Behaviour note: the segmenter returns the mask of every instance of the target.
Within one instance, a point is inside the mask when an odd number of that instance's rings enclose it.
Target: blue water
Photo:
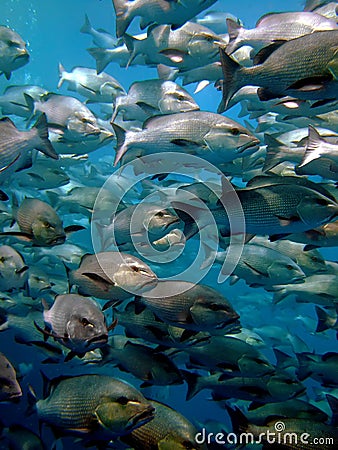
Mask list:
[[[68,72],[75,66],[95,68],[95,62],[86,49],[93,46],[90,36],[79,32],[87,13],[94,29],[102,28],[114,35],[115,31],[114,11],[110,0],[48,0],[0,0],[1,24],[6,25],[16,30],[28,44],[28,48],[31,56],[29,64],[14,72],[9,82],[0,76],[0,93],[10,84],[37,84],[53,92],[84,99],[75,93],[67,91],[66,83],[58,90],[58,63],[62,63]],[[243,327],[253,328],[257,331],[271,325],[280,327],[280,335],[276,337],[282,346],[287,339],[287,334],[294,336],[305,342],[301,351],[321,353],[337,350],[337,343],[333,329],[321,335],[315,334],[316,322],[316,315],[312,304],[295,304],[294,298],[289,298],[277,305],[273,304],[271,294],[260,288],[250,288],[241,280],[232,287],[228,282],[217,284],[218,268],[214,266],[202,281],[220,291],[231,303],[240,315]],[[42,387],[39,360],[35,356],[34,348],[13,344],[12,332],[8,330],[0,335],[0,349],[23,374],[21,379],[24,395],[19,404],[0,404],[0,418],[6,425],[19,421],[37,431],[37,421],[34,415],[27,418],[25,414],[28,385],[32,385],[39,399],[42,395]],[[145,394],[161,400],[175,408],[195,423],[202,423],[210,418],[223,423],[229,428],[229,419],[226,413],[216,404],[209,399],[208,391],[203,391],[189,402],[185,401],[186,385],[165,389],[153,388],[145,390]],[[246,28],[253,28],[257,20],[264,14],[270,12],[303,10],[303,1],[278,1],[220,0],[209,9],[228,12],[241,19]],[[114,63],[107,66],[105,71],[120,81],[126,91],[134,81],[157,77],[156,69],[138,66],[132,66],[125,70]],[[202,110],[216,112],[222,94],[211,85],[193,96]],[[71,375],[87,371],[98,371],[95,367],[87,368],[55,364],[43,366],[43,370],[48,376]],[[89,228],[69,238],[71,242],[85,245],[88,252],[92,251]],[[110,144],[90,155],[90,161],[97,163],[105,156],[114,154],[114,150]],[[109,374],[120,377],[139,387],[138,380],[115,369]],[[327,260],[336,260],[336,249],[324,249],[320,251]],[[239,108],[235,107],[225,114],[229,117],[238,120]],[[315,394],[311,386],[323,390],[318,383],[305,382],[310,385],[309,392],[310,398],[315,399]],[[275,358],[270,347],[260,349],[275,364]],[[158,265],[155,270],[159,276],[167,276],[166,268]],[[189,252],[185,254],[185,263],[189,265],[189,259],[196,244],[192,243]],[[138,32],[138,18],[133,23],[128,32]],[[65,441],[64,448],[74,448],[72,441]],[[190,85],[185,88],[192,94],[196,86]],[[107,374],[107,369],[103,367],[99,371]],[[18,124],[23,122],[12,117]],[[41,192],[37,191],[36,196],[42,196]],[[67,226],[70,220],[68,216]]]

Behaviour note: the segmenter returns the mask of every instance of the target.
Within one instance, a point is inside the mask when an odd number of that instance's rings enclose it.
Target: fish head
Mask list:
[[[223,328],[227,325],[235,322],[239,319],[239,315],[234,310],[225,298],[207,295],[203,296],[199,296],[189,310],[194,323],[199,326],[203,330],[213,329],[215,328],[219,329]]]
[[[221,38],[217,35],[207,30],[199,30],[198,32],[193,34],[190,39],[187,46],[188,53],[194,58],[202,58],[205,63],[206,54],[208,61],[212,61],[219,56],[219,43]]]
[[[156,207],[145,211],[145,216],[143,222],[144,227],[150,235],[158,238],[162,237],[172,230],[177,225],[180,220],[176,213],[175,213],[173,209],[160,209]]]
[[[281,258],[272,262],[268,269],[268,273],[269,277],[273,283],[277,285],[291,283],[297,283],[304,282],[305,278],[305,274],[301,268],[293,260]]]
[[[123,255],[123,261],[119,265],[118,269],[114,272],[114,281],[117,285],[123,289],[128,292],[135,293],[135,292],[140,293],[144,292],[150,289],[156,285],[158,281],[156,274],[144,263],[139,259]]]
[[[67,125],[67,134],[68,138],[75,140],[78,138],[87,138],[93,139],[99,136],[102,131],[97,123],[94,115],[89,115],[82,111],[76,111],[68,118]]]
[[[16,372],[11,364],[3,354],[0,354],[0,401],[12,401],[17,399],[22,396],[22,391],[20,386],[16,378]]]
[[[19,68],[28,63],[30,56],[26,47],[26,44],[20,36],[13,30],[9,28],[5,27],[1,27],[0,34],[0,55],[2,62],[6,62],[11,72]]]
[[[174,86],[170,86],[170,88],[163,87],[164,91],[162,96],[158,103],[159,108],[162,113],[174,113],[191,111],[195,110],[199,110],[199,107],[191,96],[185,90],[174,84]],[[173,83],[171,82],[164,82],[167,83]]]
[[[72,313],[69,320],[66,325],[66,332],[69,338],[75,346],[78,346],[88,351],[106,344],[108,340],[108,331],[104,315],[98,307],[93,302],[92,306],[89,302],[85,305],[81,305],[78,310]]]
[[[36,217],[32,224],[32,232],[35,244],[42,246],[52,246],[62,244],[65,242],[66,236],[65,231],[64,233],[63,225],[58,215],[54,212],[55,213],[51,213],[41,214]]]
[[[134,429],[148,422],[154,418],[155,408],[139,392],[138,395],[132,394],[127,391],[119,396],[103,399],[96,409],[94,413],[101,427],[102,427],[113,435],[122,435],[130,433]]]
[[[309,189],[308,195],[304,195],[300,201],[297,207],[297,211],[302,221],[311,228],[318,225],[320,223],[324,224],[331,221],[338,216],[338,205],[335,201]]]

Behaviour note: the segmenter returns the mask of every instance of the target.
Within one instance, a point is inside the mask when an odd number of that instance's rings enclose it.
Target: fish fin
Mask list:
[[[330,408],[332,412],[331,422],[330,425],[336,427],[338,424],[338,399],[332,395],[330,394],[326,394],[326,398]]]
[[[197,147],[198,147],[199,149],[200,145],[196,143],[196,142],[181,138],[176,138],[178,139],[172,139],[170,142],[173,144],[183,148],[187,148],[189,149]]]
[[[66,234],[71,234],[71,233],[87,229],[83,226],[79,225],[71,225],[66,227],[65,226],[64,230]]]
[[[5,201],[9,200],[9,197],[8,196],[4,191],[0,190],[0,201]]]
[[[17,231],[19,232],[0,232],[0,236],[11,236],[15,237],[20,240],[24,242],[32,242],[32,236],[27,233],[21,232]]]
[[[57,86],[57,89],[61,89],[60,88],[65,80],[63,76],[63,75],[66,71],[63,65],[59,62],[58,66],[59,74],[60,79]]]
[[[135,314],[137,315],[141,314],[146,308],[146,305],[142,302],[141,297],[137,296],[135,296]]]
[[[179,64],[183,62],[185,57],[187,56],[187,52],[176,49],[164,49],[159,52],[159,53],[167,58],[168,58],[171,63]]]
[[[4,72],[6,71],[3,72],[7,80],[9,80],[11,77],[11,72]]]
[[[306,150],[303,158],[301,162],[298,166],[298,168],[300,168],[306,165],[312,161],[321,157],[321,153],[320,148],[322,143],[325,142],[321,137],[315,128],[310,125],[309,126],[308,141],[306,146]]]
[[[184,330],[180,338],[180,342],[184,342],[188,340],[192,337],[196,335],[197,333],[197,331],[191,330],[185,329],[187,330]]]
[[[276,359],[276,366],[278,370],[285,369],[285,368],[290,366],[294,366],[295,364],[294,358],[287,354],[276,348],[273,349]]]
[[[158,340],[163,340],[164,335],[163,331],[158,328],[154,325],[146,325],[145,328],[151,332]],[[129,337],[136,337],[134,336],[126,336]]]
[[[230,286],[232,286],[237,283],[240,279],[238,276],[234,275],[230,275],[229,277],[230,283],[229,282]]]
[[[207,87],[210,83],[210,81],[208,80],[203,80],[199,82],[196,87],[194,91],[194,94],[196,94],[200,92]]]
[[[131,16],[130,18],[129,6],[128,8],[129,1],[121,0],[114,0],[113,3],[116,15],[116,36],[119,38],[124,35],[126,30],[129,26],[131,22],[132,18]]]
[[[144,102],[140,101],[136,102],[136,105],[140,107],[146,114],[150,115],[154,115],[159,113],[159,110],[156,108]]]
[[[269,276],[265,273],[260,271],[256,268],[251,265],[245,261],[243,261],[244,265],[248,267],[253,273],[255,275],[262,276],[266,278]]]
[[[125,145],[126,131],[115,123],[111,123],[116,136],[117,141],[116,154],[114,163],[114,167],[116,166],[126,152],[127,150],[127,146]]]
[[[55,151],[49,139],[48,138],[48,128],[46,114],[42,113],[32,128],[36,128],[40,139],[40,142],[35,148],[53,159],[59,159],[59,156]]]
[[[105,311],[111,307],[115,307],[122,303],[120,299],[113,299],[108,301],[103,305],[102,310],[103,311]]]
[[[287,90],[294,90],[302,92],[311,92],[315,91],[322,90],[324,89],[325,85],[332,77],[323,76],[319,76],[317,77],[310,77],[303,79],[297,81],[288,87]]]
[[[273,52],[283,44],[287,41],[285,40],[276,40],[271,44],[265,47],[264,47],[254,56],[253,61],[253,65],[259,65],[263,63]]]
[[[234,20],[230,18],[226,18],[226,23],[230,41],[229,40],[229,44],[233,41],[237,39],[238,36],[240,31],[243,27]]]
[[[80,32],[86,34],[90,34],[92,30],[92,27],[88,17],[86,13],[85,16],[85,21],[83,25],[80,29]]]
[[[285,227],[290,225],[296,222],[299,222],[300,220],[301,219],[297,216],[284,217],[275,215],[275,216],[279,221],[280,226]]]
[[[268,171],[272,169],[279,164],[282,160],[280,153],[280,148],[283,144],[279,141],[273,136],[265,133],[264,136],[264,141],[267,146],[267,148],[265,160],[263,168],[263,171]]]
[[[157,69],[158,77],[162,80],[174,80],[177,78],[178,74],[179,71],[177,69],[167,66],[163,64],[159,64],[158,66],[157,64]]]
[[[236,434],[239,434],[247,431],[249,427],[249,423],[246,417],[240,409],[236,406],[235,405],[234,409],[229,407],[230,406],[226,405],[226,409],[230,417],[233,429]]]
[[[140,388],[145,388],[153,386],[153,383],[149,382],[150,381],[147,381],[143,382],[140,386]]]
[[[109,282],[103,278],[99,275],[95,273],[86,273],[88,272],[82,274],[85,276],[95,282],[95,284],[105,291],[108,291],[111,287],[115,285],[116,284],[112,281]]]
[[[196,374],[198,373],[190,372],[185,370],[181,370],[181,373],[186,382],[187,382],[188,388],[186,396],[186,400],[188,401],[194,397],[201,389],[200,385],[199,384],[200,375]]]
[[[336,46],[334,57],[330,62],[329,62],[327,67],[331,74],[334,80],[337,81],[338,77],[338,71],[337,54],[338,50]]]
[[[87,50],[90,55],[95,59],[96,63],[96,68],[97,74],[99,74],[104,71],[104,70],[107,66],[112,60],[112,58],[111,54],[107,52],[107,49],[94,47],[95,48],[88,48]]]
[[[318,321],[317,323],[316,332],[322,332],[330,328],[329,324],[328,326],[328,321],[330,318],[330,317],[326,312],[326,311],[316,305],[315,304],[315,308],[317,316]]]
[[[137,55],[137,45],[140,41],[132,36],[126,33],[125,33],[123,37],[123,39],[128,50],[130,55],[129,59],[126,65],[126,69],[129,67],[136,57]]]
[[[217,110],[218,113],[222,113],[226,110],[231,99],[233,95],[242,84],[238,85],[238,75],[243,69],[240,64],[239,64],[227,54],[224,48],[220,47],[220,58],[221,62],[224,81],[222,84],[222,100]]]
[[[80,357],[80,358],[84,356],[84,354],[81,354],[81,355],[74,352],[75,351],[72,351],[68,352],[68,353],[64,359],[64,362],[67,362],[74,358],[76,356]]]
[[[266,101],[282,97],[282,95],[277,94],[267,88],[264,88],[260,87],[259,89],[258,87],[257,94],[258,96],[261,101]]]

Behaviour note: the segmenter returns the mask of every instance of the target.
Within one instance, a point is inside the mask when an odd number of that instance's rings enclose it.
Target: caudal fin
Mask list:
[[[96,66],[97,74],[100,74],[107,66],[112,60],[112,53],[107,50],[108,49],[95,47],[93,48],[86,49],[93,58],[94,58],[96,62]]]
[[[298,166],[300,168],[306,165],[312,161],[321,157],[321,148],[323,144],[325,142],[321,137],[317,131],[316,129],[309,125],[309,129],[308,142],[306,147],[306,151],[302,161]]]
[[[116,35],[118,38],[122,36],[124,34],[128,27],[131,22],[132,18],[129,11],[128,4],[131,3],[127,0],[113,0],[113,5],[115,10],[116,16]]]
[[[112,126],[114,130],[116,137],[117,141],[116,154],[114,164],[115,167],[119,162],[127,150],[127,146],[125,144],[125,138],[126,134],[125,130],[116,124],[112,122]]]
[[[91,34],[92,30],[92,27],[88,17],[86,13],[85,16],[85,22],[83,26],[81,27],[80,32],[86,34]]]
[[[40,141],[36,146],[35,148],[45,154],[45,155],[50,157],[54,159],[58,159],[59,157],[52,146],[52,145],[48,138],[48,129],[46,115],[43,113],[38,119],[33,127],[37,129],[37,130]]]
[[[229,102],[233,95],[242,85],[238,85],[238,72],[244,69],[234,60],[226,53],[225,48],[220,47],[220,57],[222,68],[224,82],[223,80],[222,85],[222,100],[218,108],[217,113],[223,113],[228,107]]]

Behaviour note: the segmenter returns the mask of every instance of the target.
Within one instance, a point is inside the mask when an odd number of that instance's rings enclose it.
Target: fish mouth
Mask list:
[[[26,60],[28,61],[30,57],[30,55],[26,52],[21,54],[20,54],[16,56],[14,60],[17,61]]]
[[[91,338],[86,341],[86,345],[87,347],[91,344],[103,345],[107,343],[108,341],[108,334],[104,333],[99,335],[98,335]]]
[[[53,246],[54,245],[60,245],[64,243],[66,239],[66,235],[62,235],[58,236],[50,241],[49,245]]]
[[[237,148],[237,153],[242,153],[246,150],[250,148],[254,148],[257,147],[257,149],[260,142],[258,139],[255,139]]]
[[[137,426],[143,425],[153,419],[155,415],[155,409],[151,404],[148,408],[143,411],[139,413],[137,413],[133,416],[130,419],[126,427],[126,430],[131,430],[135,428]]]
[[[172,225],[176,223],[180,222],[180,221],[179,217],[175,218],[174,218],[164,226],[164,230],[166,230]]]
[[[241,327],[239,320],[237,320],[241,317],[237,314],[232,317],[228,318],[227,320],[220,323],[215,326],[216,329],[222,329],[231,325],[237,325],[237,327]]]

